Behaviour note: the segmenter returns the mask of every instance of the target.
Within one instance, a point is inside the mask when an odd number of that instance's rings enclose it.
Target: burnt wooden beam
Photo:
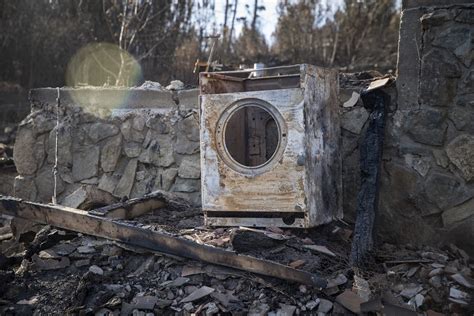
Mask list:
[[[121,242],[155,251],[206,262],[291,281],[314,286],[321,289],[326,287],[327,281],[311,273],[294,269],[284,265],[273,262],[239,254],[215,247],[203,245],[167,234],[154,231],[126,222],[102,216],[93,215],[86,211],[57,205],[30,202],[11,197],[0,196],[0,213],[22,218],[40,223],[46,224],[68,230]]]
[[[371,111],[368,122],[368,126],[362,139],[360,147],[360,164],[361,184],[357,199],[357,207],[356,211],[357,215],[354,231],[350,260],[352,265],[358,267],[362,267],[373,249],[373,236],[374,226],[378,205],[380,169],[383,151],[385,119],[386,113],[386,106],[390,101],[390,96],[380,89],[364,91],[361,95],[364,107]]]
[[[94,209],[89,211],[89,214],[97,216],[113,218],[114,219],[131,219],[142,215],[156,209],[166,207],[172,210],[183,211],[192,208],[192,207],[187,201],[167,192],[159,190],[146,195],[142,197],[130,199],[122,202],[116,203],[99,208]]]

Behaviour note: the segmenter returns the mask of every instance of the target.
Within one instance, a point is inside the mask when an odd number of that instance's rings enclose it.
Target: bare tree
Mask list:
[[[135,0],[103,0],[102,3],[104,17],[107,23],[110,34],[120,49],[119,60],[114,61],[119,64],[119,71],[115,81],[115,85],[126,85],[124,74],[134,61],[126,58],[126,52],[134,55],[135,59],[143,64],[151,64],[151,68],[155,68],[157,59],[162,58],[158,62],[163,66],[171,64],[171,58],[179,42],[180,36],[188,30],[191,15],[192,5],[191,1],[185,0],[178,1],[166,0],[145,1]]]

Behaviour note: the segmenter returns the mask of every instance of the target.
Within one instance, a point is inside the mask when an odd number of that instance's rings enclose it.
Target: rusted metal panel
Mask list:
[[[246,72],[242,73],[231,73],[227,75],[219,73],[200,73],[200,90],[202,94],[217,94],[238,92],[285,89],[296,88],[300,88],[300,74],[275,75],[262,77],[240,77],[244,74],[248,74]]]
[[[201,140],[202,202],[207,224],[217,226],[259,226],[310,227],[325,223],[341,216],[341,163],[339,151],[339,120],[337,102],[337,72],[310,66],[301,65],[300,74],[278,77],[263,77],[271,84],[261,86],[265,90],[218,93],[214,88],[212,93],[205,93],[206,89],[201,89]],[[252,102],[271,112],[279,125],[280,139],[280,146],[270,162],[259,169],[236,165],[226,152],[221,135],[226,125],[222,123],[231,111],[242,104],[252,104]],[[295,77],[299,81],[296,88],[280,88],[278,80],[291,78],[291,85],[295,86]],[[226,83],[234,81],[226,81],[226,74],[218,74]],[[244,215],[235,216],[232,212]],[[271,217],[267,214],[277,214]]]

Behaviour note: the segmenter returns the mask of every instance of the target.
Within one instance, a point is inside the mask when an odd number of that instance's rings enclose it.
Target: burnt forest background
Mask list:
[[[265,6],[258,0],[246,1],[246,12],[243,16],[238,14],[236,8],[240,0],[143,0],[139,1],[121,0],[20,0],[14,1],[0,0],[0,87],[26,90],[37,87],[67,85],[66,74],[68,65],[75,54],[82,48],[93,43],[110,43],[129,53],[141,67],[140,79],[133,82],[119,80],[112,70],[110,76],[85,75],[81,77],[81,85],[135,85],[146,80],[157,81],[165,84],[172,80],[178,79],[189,85],[197,85],[197,75],[193,73],[196,60],[207,61],[212,41],[207,35],[221,34],[212,59],[227,69],[259,62],[272,66],[300,63],[307,63],[340,68],[343,72],[374,69],[384,73],[395,70],[398,41],[399,9],[395,0],[344,0],[336,11],[329,9],[326,2],[314,0],[277,1],[278,19],[269,44],[261,30],[261,13],[265,10],[276,10]],[[111,54],[109,63],[105,63],[102,56],[92,68],[99,67],[105,72],[119,62]]]

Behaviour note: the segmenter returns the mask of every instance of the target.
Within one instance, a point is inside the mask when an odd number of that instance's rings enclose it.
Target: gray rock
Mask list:
[[[138,88],[146,90],[155,90],[159,91],[163,89],[163,88],[159,82],[151,81],[147,80]]]
[[[443,167],[443,168],[447,168],[449,164],[449,160],[444,150],[433,150],[432,152],[435,159],[437,165]]]
[[[431,160],[427,157],[421,157],[410,154],[407,154],[404,156],[406,164],[415,170],[423,177],[425,177],[430,169],[431,165]]]
[[[70,262],[69,258],[65,257],[60,257],[62,258],[58,261],[59,260],[47,259],[43,259],[39,258],[37,254],[33,255],[32,260],[35,264],[36,268],[39,270],[51,270],[62,269],[69,266]]]
[[[266,303],[254,302],[250,307],[247,315],[250,316],[263,316],[267,315],[268,311],[270,310],[270,306],[267,304]]]
[[[173,151],[173,146],[171,136],[167,135],[162,135],[161,139],[153,139],[144,150],[143,150],[138,159],[141,162],[151,164],[158,166],[167,167],[171,165],[175,162]]]
[[[145,171],[140,171],[136,173],[136,180],[135,185],[134,185],[130,196],[131,198],[140,197],[144,195],[152,192],[155,182],[156,178],[156,174],[152,172],[149,173]],[[143,174],[143,178],[139,179],[139,174]]]
[[[170,190],[170,189],[174,182],[178,174],[178,169],[176,168],[169,168],[165,169],[160,169],[158,172],[157,178],[155,180],[154,190],[159,189],[167,191]]]
[[[97,265],[93,265],[89,267],[89,271],[93,273],[94,274],[101,275],[105,274],[104,273],[103,269],[97,266]]]
[[[312,300],[307,302],[306,305],[305,305],[307,309],[311,311],[312,310],[317,306],[318,306],[318,305],[320,301],[320,299],[315,299],[317,300]]]
[[[72,172],[73,178],[77,181],[93,177],[98,175],[99,160],[100,152],[99,147],[95,146],[87,146],[78,148],[73,154],[73,163]]]
[[[132,189],[134,183],[135,175],[137,167],[137,159],[133,159],[129,161],[121,178],[115,189],[113,194],[118,197],[130,197],[130,193]]]
[[[120,129],[123,135],[125,140],[134,142],[138,142],[141,143],[145,138],[145,136],[143,132],[136,130],[132,127],[133,123],[134,122],[130,119],[122,123]]]
[[[463,300],[469,300],[470,298],[469,294],[458,289],[454,287],[451,287],[449,293],[449,295],[451,298]]]
[[[35,179],[38,195],[37,197],[40,201],[47,202],[51,201],[51,199],[54,193],[54,179],[52,170],[52,166],[46,164],[37,174]],[[57,181],[57,193],[58,195],[64,191],[65,187],[62,179],[58,174]]]
[[[77,252],[81,254],[88,254],[95,253],[96,251],[96,250],[93,246],[87,245],[82,245],[84,246],[80,246],[77,248]]]
[[[468,201],[462,204],[447,210],[442,213],[443,223],[444,227],[448,227],[456,223],[463,221],[474,214],[474,197]]]
[[[343,114],[341,120],[341,127],[351,132],[359,135],[363,127],[369,116],[368,112],[362,107],[357,107]]]
[[[465,61],[466,65],[469,66],[471,58],[468,58],[468,56],[471,52],[472,31],[469,26],[460,26],[448,28],[441,32],[437,32],[435,38],[431,44],[432,45],[437,47],[441,47],[451,51],[453,53],[461,60]]]
[[[178,172],[179,177],[184,178],[192,179],[196,179],[200,178],[200,156],[195,154],[196,155],[188,156],[184,157],[184,158],[181,162]]]
[[[126,156],[130,158],[134,158],[139,157],[140,154],[142,150],[141,144],[132,142],[133,143],[127,143],[125,144],[123,149]]]
[[[420,85],[420,98],[423,104],[434,106],[448,106],[452,104],[457,91],[456,90],[458,78],[461,76],[461,69],[455,57],[441,49],[435,48],[423,56],[422,63]]]
[[[199,152],[200,142],[190,141],[184,133],[178,133],[177,136],[176,145],[175,149],[177,153],[182,154],[191,154]]]
[[[325,299],[320,299],[320,300],[317,311],[319,313],[327,313],[332,309],[333,305],[334,304],[330,301]]]
[[[276,314],[276,316],[292,316],[295,312],[297,307],[293,305],[288,305],[279,303],[280,307],[277,311]]]
[[[441,253],[429,251],[427,251],[421,253],[421,256],[426,259],[429,259],[437,261],[438,263],[442,263],[446,264],[448,262],[449,258],[447,255]]]
[[[474,288],[474,284],[472,279],[466,277],[459,273],[458,273],[451,275],[451,277],[454,281],[463,286],[467,288],[472,289]]]
[[[166,89],[169,90],[183,90],[185,87],[183,82],[179,80],[172,80],[168,86],[166,86]]]
[[[43,163],[45,156],[45,137],[43,136],[37,138],[33,130],[25,126],[20,126],[17,132],[14,148],[13,156],[18,173],[22,175],[33,175],[41,165]]]
[[[136,179],[137,181],[141,181],[145,179],[146,175],[146,172],[142,170],[143,171],[140,171],[136,172]]]
[[[35,201],[37,196],[37,191],[35,182],[33,176],[24,176],[20,175],[16,177],[15,176],[14,185],[14,196],[23,199],[31,201]]]
[[[215,289],[210,287],[204,286],[202,286],[188,295],[188,296],[184,298],[179,302],[182,303],[192,302],[194,301],[202,298],[209,295],[215,291]]]
[[[445,133],[447,128],[447,124],[445,121],[444,113],[440,110],[428,109],[426,110],[415,111],[411,113],[407,122],[406,129],[411,138],[416,141],[424,144],[433,145],[442,145],[444,142]]]
[[[57,244],[50,249],[54,250],[58,255],[65,256],[66,256],[70,254],[76,250],[76,246],[72,245],[74,244],[66,243],[59,243],[61,244]]]
[[[171,191],[176,192],[196,192],[200,190],[200,180],[192,179],[185,179],[178,177],[172,187]]]
[[[113,124],[109,124],[101,122],[95,122],[97,123],[88,124],[84,125],[84,129],[86,130],[89,137],[94,143],[96,143],[104,139],[117,134],[119,133],[119,128]]]
[[[110,172],[114,171],[121,153],[122,136],[118,135],[118,136],[114,137],[107,142],[102,149],[101,154],[101,158],[100,156],[102,170],[105,172]]]
[[[30,121],[36,134],[42,134],[51,131],[56,125],[56,113],[38,112],[36,112],[34,116]]]
[[[401,296],[406,298],[409,299],[413,297],[423,289],[424,288],[420,285],[416,284],[407,284],[400,293]]]
[[[170,128],[165,118],[158,114],[156,114],[152,116],[146,121],[146,126],[154,130],[159,133],[164,134],[165,134],[169,133],[170,129]]]
[[[457,130],[464,131],[474,134],[474,109],[469,106],[461,106],[457,105],[452,108],[448,113],[449,118],[452,120]]]
[[[69,195],[65,197],[61,203],[62,205],[74,208],[78,208],[81,204],[85,202],[87,198],[87,192],[84,187],[80,186],[82,187],[79,188]]]
[[[474,179],[474,136],[465,134],[460,135],[451,141],[446,148],[447,155],[452,163],[461,171],[464,178],[467,181]]]
[[[138,131],[143,131],[143,130],[145,126],[145,118],[141,115],[137,115],[133,118],[132,123],[132,128]]]
[[[68,188],[72,188],[74,186],[67,186],[70,184],[76,184],[78,183],[73,180],[70,170],[62,170],[60,169],[58,173],[58,175],[62,180]],[[73,192],[70,190],[68,190],[68,194]],[[76,186],[75,185],[73,189],[75,189],[78,187]]]
[[[415,305],[418,308],[423,305],[425,298],[422,294],[418,294],[414,297]]]
[[[429,175],[424,185],[425,193],[428,199],[436,204],[440,209],[445,210],[454,206],[458,205],[462,203],[471,197],[472,193],[469,193],[465,187],[461,183],[458,179],[454,177],[447,174],[442,174],[438,172],[434,172]]]
[[[439,275],[431,277],[428,281],[429,283],[429,284],[435,288],[439,289],[443,287],[443,285],[441,277]]]
[[[339,274],[334,278],[328,279],[328,283],[327,288],[335,287],[341,285],[345,284],[348,280],[346,276],[343,274]]]
[[[219,311],[219,307],[213,302],[209,302],[211,303],[206,304],[206,316],[209,316],[217,314]]]
[[[110,193],[113,194],[114,191],[119,181],[120,180],[116,177],[112,175],[107,174],[103,174],[99,181],[98,187],[99,189]]]
[[[158,297],[154,296],[137,296],[133,299],[134,307],[134,308],[142,310],[153,310],[153,309],[155,305],[158,301]]]
[[[443,271],[443,269],[441,268],[438,268],[434,269],[431,271],[430,272],[428,275],[428,277],[433,277],[433,276],[441,274]]]
[[[184,133],[189,141],[198,142],[200,141],[200,136],[199,121],[198,114],[193,112],[185,117],[185,118],[178,123],[178,132]]]

